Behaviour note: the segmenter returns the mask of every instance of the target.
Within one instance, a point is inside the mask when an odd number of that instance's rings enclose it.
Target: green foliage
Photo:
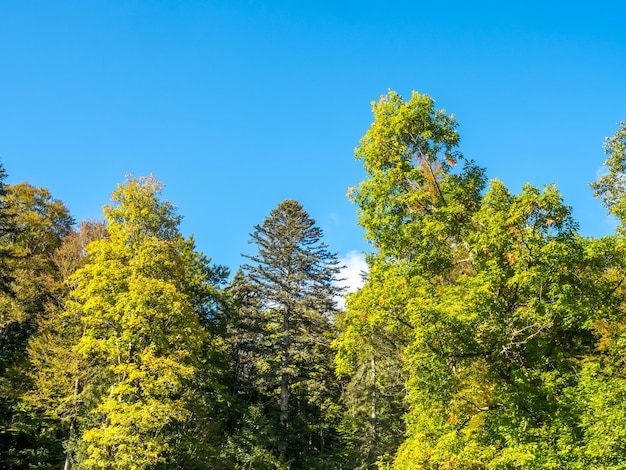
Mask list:
[[[172,204],[161,198],[162,185],[154,178],[129,178],[114,191],[103,223],[81,223],[75,231],[67,208],[46,190],[26,184],[6,186],[4,168],[0,164],[0,467],[10,469],[49,468],[158,470],[221,468],[254,469],[626,469],[626,302],[626,122],[605,143],[607,173],[590,186],[621,225],[614,236],[597,239],[580,237],[570,209],[552,184],[541,189],[527,184],[514,195],[498,179],[487,183],[484,170],[460,154],[457,122],[428,97],[414,92],[406,102],[392,90],[373,105],[374,121],[355,151],[368,177],[348,193],[375,251],[367,256],[369,269],[364,287],[347,297],[347,310],[337,311],[339,261],[322,240],[322,232],[298,202],[285,199],[250,235],[256,251],[224,290],[228,269],[213,265],[179,230],[181,218]]]
[[[287,468],[325,468],[332,463],[337,446],[338,388],[332,372],[332,352],[329,344],[335,333],[332,321],[336,309],[335,298],[341,291],[335,283],[339,268],[337,259],[321,240],[322,232],[298,202],[286,199],[250,235],[259,252],[248,257],[252,263],[236,276],[230,291],[235,305],[230,327],[231,345],[234,358],[235,393],[245,403],[239,422],[242,427],[230,439],[230,451],[240,469],[252,464],[246,455],[267,465],[279,462]],[[253,423],[271,423],[275,431],[252,436],[246,429]],[[259,415],[259,406],[263,406],[264,416]]]
[[[12,291],[11,285],[13,281],[13,261],[16,256],[15,249],[12,242],[19,231],[14,219],[14,213],[11,209],[7,199],[7,186],[5,182],[7,175],[3,165],[0,163],[0,292],[11,295]]]
[[[356,157],[363,161],[368,178],[349,192],[350,199],[357,204],[360,224],[366,229],[366,237],[378,248],[380,256],[421,258],[421,262],[416,264],[436,271],[441,263],[446,263],[446,253],[451,247],[450,238],[456,236],[466,225],[479,200],[479,195],[485,184],[483,170],[464,158],[456,148],[459,140],[454,117],[446,115],[443,110],[436,110],[430,97],[414,92],[407,102],[391,90],[388,96],[381,97],[379,103],[373,103],[374,121],[356,150]],[[454,172],[460,162],[465,162],[460,172]]]
[[[128,179],[112,195],[113,204],[105,208],[109,237],[93,241],[87,247],[90,261],[69,277],[72,297],[61,316],[77,328],[73,336],[76,367],[69,370],[64,384],[52,400],[64,416],[71,416],[78,429],[67,448],[74,449],[73,461],[81,468],[108,468],[133,469],[152,468],[160,464],[188,458],[180,449],[197,450],[191,443],[195,429],[189,424],[202,422],[194,413],[207,414],[210,410],[198,408],[197,391],[207,355],[203,349],[212,345],[203,324],[203,313],[196,310],[197,302],[214,291],[206,274],[214,271],[200,264],[206,261],[194,251],[193,242],[182,237],[177,228],[180,219],[170,202],[160,200],[161,184],[153,178]],[[64,374],[53,364],[46,364],[41,373],[58,377]],[[80,318],[80,325],[76,324],[73,318]]]
[[[580,274],[588,267],[584,241],[577,236],[567,207],[562,205],[558,194],[551,186],[542,192],[528,185],[519,196],[511,196],[499,182],[494,182],[484,198],[482,208],[475,214],[476,230],[468,239],[468,270],[445,284],[426,279],[418,281],[419,288],[407,309],[413,329],[412,342],[406,351],[406,366],[411,372],[409,391],[408,438],[400,450],[396,464],[397,468],[413,468],[416,460],[426,468],[447,464],[455,468],[507,468],[511,465],[536,468],[550,468],[550,462],[563,462],[572,457],[572,444],[577,438],[576,417],[566,399],[568,389],[576,384],[580,358],[592,351],[594,339],[590,330],[594,289]]]
[[[362,448],[371,455],[359,465],[386,466],[399,443],[393,468],[615,468],[624,455],[620,430],[623,426],[621,384],[621,335],[623,330],[621,242],[609,239],[598,241],[580,238],[570,211],[553,185],[540,190],[527,184],[519,195],[510,194],[501,182],[493,180],[485,194],[484,171],[467,160],[460,170],[455,165],[464,158],[455,149],[459,140],[454,119],[435,109],[432,99],[416,93],[406,103],[394,91],[374,105],[374,122],[357,148],[357,158],[363,160],[368,178],[349,194],[358,207],[360,222],[378,251],[370,256],[370,273],[364,289],[350,297],[336,345],[338,373],[351,376],[351,394],[344,397],[352,415],[374,437],[391,425],[378,426],[378,398],[390,385],[377,384],[379,371],[387,369],[385,379],[395,378],[395,389],[407,392],[385,398],[396,402],[395,427],[402,412],[406,429],[401,441],[373,451],[375,438]],[[624,126],[607,144],[609,174],[593,186],[614,214],[622,217],[624,140]],[[387,367],[375,367],[379,356],[395,359]],[[368,401],[372,410],[368,419],[365,412]],[[600,444],[605,433],[608,446]]]
[[[608,208],[609,212],[617,217],[621,224],[622,232],[624,223],[626,219],[626,197],[625,199],[626,188],[626,122],[620,122],[618,131],[611,137],[606,139],[605,144],[605,152],[610,156],[605,160],[605,165],[608,171],[607,173],[591,184],[595,196],[600,197],[604,206]]]
[[[390,462],[403,438],[405,431],[403,416],[407,410],[405,406],[406,388],[406,374],[403,369],[402,352],[408,334],[406,320],[400,317],[408,300],[407,295],[409,291],[404,270],[398,267],[394,268],[378,260],[369,268],[368,281],[362,289],[348,297],[347,310],[340,315],[338,328],[341,333],[334,343],[336,353],[336,369],[340,377],[349,377],[349,382],[343,392],[342,401],[346,406],[343,418],[342,429],[348,448],[352,450],[350,457],[354,468],[370,468],[377,462]]]
[[[31,384],[28,372],[31,366],[27,352],[27,343],[41,326],[50,311],[62,303],[66,293],[63,284],[62,274],[55,263],[54,258],[64,239],[71,231],[73,220],[64,204],[53,198],[48,190],[23,183],[2,188],[1,207],[3,232],[0,238],[4,248],[4,259],[0,263],[10,267],[11,282],[0,293],[0,463],[3,468],[36,468],[57,462],[63,455],[60,443],[61,431],[55,419],[41,419],[21,400],[21,396],[30,390]]]

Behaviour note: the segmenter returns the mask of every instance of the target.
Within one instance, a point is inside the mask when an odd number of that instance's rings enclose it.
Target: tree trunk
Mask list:
[[[288,312],[285,312],[283,320],[284,335],[283,340],[283,348],[281,358],[281,370],[280,403],[280,415],[279,415],[281,430],[281,437],[279,443],[279,452],[283,455],[285,454],[287,447],[287,435],[289,415],[289,378],[288,371],[290,356],[290,332],[289,334],[290,325]]]
[[[70,422],[69,437],[68,441],[71,442],[73,438],[74,430],[74,422],[76,418],[77,412],[77,402],[79,386],[79,380],[78,376],[75,380],[74,387],[73,402],[72,413],[73,415]],[[64,465],[63,470],[70,470],[70,454],[69,445],[66,451],[66,457]]]
[[[377,386],[376,379],[377,381],[376,363],[374,354],[371,354],[370,362],[371,366],[371,378],[372,382],[371,391],[371,415],[370,413],[371,430],[370,462],[374,466],[377,459],[377,409]]]

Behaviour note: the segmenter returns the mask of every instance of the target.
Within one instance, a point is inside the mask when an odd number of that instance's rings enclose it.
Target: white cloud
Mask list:
[[[338,284],[346,289],[344,293],[356,292],[364,284],[363,273],[368,272],[368,266],[363,254],[354,250],[339,258],[344,267],[341,271],[340,278],[345,279]],[[343,309],[345,305],[344,299],[340,297],[337,301],[340,308]]]
[[[362,276],[362,274],[368,272],[368,266],[363,254],[354,250],[339,259],[344,267],[341,272],[341,277],[346,279],[340,284],[347,288],[347,292],[353,292],[359,289],[364,283]]]

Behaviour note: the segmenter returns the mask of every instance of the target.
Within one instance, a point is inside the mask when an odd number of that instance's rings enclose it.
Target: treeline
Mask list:
[[[213,263],[179,232],[180,217],[172,204],[161,197],[162,184],[153,177],[129,178],[114,191],[103,222],[76,222],[65,205],[46,190],[25,183],[10,185],[0,167],[0,468],[13,469],[529,469],[626,469],[626,173],[626,122],[606,143],[608,173],[592,184],[593,191],[620,223],[614,235],[598,239],[580,236],[570,210],[554,186],[525,186],[520,194],[512,194],[500,181],[487,181],[484,170],[460,153],[456,120],[434,106],[432,98],[415,93],[406,101],[393,91],[373,105],[374,121],[356,150],[368,177],[349,193],[373,249],[367,256],[369,268],[363,288],[346,296],[346,310],[338,310],[340,262],[324,242],[322,232],[298,201],[283,200],[250,234],[253,248],[236,272]]]

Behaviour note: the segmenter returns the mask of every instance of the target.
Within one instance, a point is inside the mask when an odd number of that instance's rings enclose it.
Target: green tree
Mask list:
[[[262,224],[256,226],[250,238],[258,250],[257,254],[248,256],[251,263],[244,266],[245,280],[241,280],[238,295],[239,308],[245,308],[246,322],[240,320],[232,334],[240,340],[237,346],[240,358],[245,357],[248,376],[242,384],[253,384],[254,390],[247,393],[253,400],[247,420],[268,419],[276,428],[275,436],[268,435],[265,441],[276,446],[268,451],[290,468],[320,468],[336,448],[336,401],[338,389],[332,373],[332,357],[330,343],[335,333],[333,320],[336,309],[336,296],[342,292],[336,283],[340,267],[337,258],[322,241],[322,231],[297,201],[285,200],[272,210]],[[265,403],[266,418],[259,417],[254,407]]]
[[[349,197],[357,206],[360,224],[366,231],[365,237],[376,247],[378,257],[385,259],[409,260],[417,268],[435,273],[445,270],[454,258],[454,252],[464,249],[454,240],[471,225],[471,215],[478,208],[481,192],[485,186],[484,170],[465,158],[457,149],[459,139],[455,117],[437,109],[430,97],[414,92],[406,103],[398,93],[390,91],[388,96],[383,96],[378,103],[372,103],[374,120],[355,152],[356,158],[363,161],[367,179],[349,191]],[[463,169],[456,170],[462,161]]]
[[[30,389],[31,383],[27,373],[30,369],[27,344],[49,312],[62,303],[65,295],[62,275],[54,261],[54,257],[64,238],[72,229],[73,219],[62,202],[53,198],[47,189],[35,187],[27,183],[5,186],[1,209],[6,221],[10,221],[12,228],[4,233],[2,242],[12,250],[9,262],[13,279],[7,289],[0,293],[0,408],[0,445],[2,449],[0,465],[4,468],[27,468],[54,458],[56,437],[55,431],[40,421],[22,406],[21,396]]]
[[[406,431],[403,418],[407,410],[405,405],[407,377],[403,367],[402,352],[407,340],[407,327],[394,320],[395,312],[402,311],[406,302],[407,284],[401,272],[397,270],[393,271],[381,261],[374,261],[369,269],[365,286],[347,298],[347,310],[339,315],[338,328],[341,333],[334,343],[337,354],[336,365],[338,375],[350,379],[342,396],[344,407],[342,429],[347,448],[352,451],[348,456],[351,468],[375,468],[379,465],[391,463],[399,445],[402,441]]]
[[[573,405],[568,398],[569,389],[576,386],[581,360],[593,350],[594,340],[590,327],[591,314],[598,298],[584,273],[590,269],[585,242],[578,236],[568,208],[552,186],[542,191],[527,185],[519,196],[513,196],[496,180],[484,197],[481,209],[475,215],[476,230],[468,236],[468,270],[445,283],[421,276],[413,276],[414,294],[405,311],[413,328],[411,343],[405,352],[407,369],[411,372],[408,384],[410,411],[406,418],[408,425],[407,439],[400,449],[396,463],[397,468],[433,468],[446,465],[452,468],[545,468],[569,466],[577,461],[578,425]]]
[[[369,408],[369,440],[360,439],[368,454],[360,464],[372,465],[378,460],[389,461],[403,437],[404,425],[401,416],[406,407],[403,401],[406,394],[405,349],[410,343],[413,327],[406,309],[414,294],[410,279],[417,275],[435,278],[447,283],[446,276],[455,276],[466,267],[457,261],[467,258],[467,245],[462,239],[472,226],[472,214],[479,208],[480,194],[485,185],[484,172],[472,162],[465,159],[457,149],[459,138],[456,120],[441,110],[437,110],[431,97],[414,92],[406,103],[398,93],[391,92],[372,105],[374,120],[356,150],[356,158],[362,160],[368,178],[349,192],[350,199],[357,204],[359,220],[377,251],[370,256],[371,271],[365,287],[349,299],[341,335],[337,342],[337,363],[339,373],[352,373],[353,395],[361,400],[350,399],[349,413],[363,421],[365,409]],[[358,381],[359,376],[371,378]],[[387,393],[387,400],[380,400]]]
[[[611,282],[598,282],[605,275],[607,254],[594,251],[592,242],[579,236],[570,211],[553,185],[541,190],[527,184],[519,195],[511,195],[501,182],[493,181],[485,195],[484,171],[467,160],[456,150],[459,140],[454,119],[437,109],[430,98],[416,93],[406,102],[393,91],[374,105],[374,122],[357,148],[357,157],[363,160],[368,178],[350,193],[358,208],[360,221],[377,250],[371,257],[372,272],[363,290],[349,299],[342,335],[337,342],[339,371],[362,371],[382,340],[395,346],[404,374],[395,374],[399,385],[406,386],[405,434],[394,461],[394,468],[573,468],[585,461],[579,450],[583,431],[575,395],[583,362],[594,350],[597,338],[592,325]]]
[[[625,182],[626,146],[626,122],[622,122],[614,135],[605,141],[605,151],[608,156],[605,162],[607,173],[591,184],[595,196],[600,198],[609,213],[617,218],[619,225],[615,235],[592,241],[591,247],[594,263],[602,269],[602,275],[597,276],[596,283],[601,294],[593,314],[593,330],[597,338],[596,348],[584,361],[578,385],[572,392],[571,397],[576,404],[583,436],[579,448],[587,469],[624,469],[626,458],[625,434],[626,424],[626,375],[624,371],[624,355],[626,351],[626,318],[624,314],[626,293],[624,282],[626,278],[626,256],[624,243],[626,214]]]
[[[13,242],[14,237],[17,235],[18,230],[6,198],[7,192],[7,186],[5,182],[7,175],[3,165],[0,163],[0,292],[7,294],[12,293],[13,269],[12,262],[15,257]],[[6,320],[2,318],[0,320],[3,324]]]
[[[207,266],[208,260],[194,250],[193,240],[183,238],[178,229],[180,217],[170,203],[159,198],[162,186],[154,177],[129,179],[112,193],[112,205],[104,206],[109,238],[95,241],[87,246],[91,261],[70,277],[72,301],[66,306],[66,316],[80,316],[83,331],[74,348],[83,362],[82,376],[92,380],[74,386],[64,394],[67,401],[80,401],[82,408],[81,416],[90,417],[81,429],[73,460],[80,468],[133,469],[156,468],[160,466],[193,468],[212,456],[198,450],[194,433],[202,431],[194,426],[209,414],[199,392],[206,384],[208,353],[203,349],[214,346],[203,324],[208,308],[205,302],[215,290],[213,274],[220,270]],[[204,425],[213,423],[205,418]]]

